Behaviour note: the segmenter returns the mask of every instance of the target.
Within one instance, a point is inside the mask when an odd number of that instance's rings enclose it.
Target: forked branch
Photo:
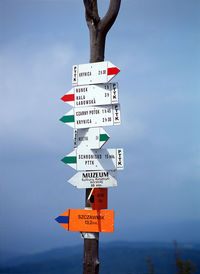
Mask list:
[[[95,62],[102,61],[104,60],[105,42],[106,36],[108,32],[114,23],[118,14],[120,8],[121,0],[110,0],[110,2],[108,10],[105,16],[101,19],[100,18],[98,13],[98,9],[97,0],[83,0],[85,8],[85,14],[86,20],[90,33],[90,62]]]
[[[97,0],[82,0],[84,1],[85,9],[85,14],[87,23],[95,24],[95,25],[99,23],[100,19],[98,12]]]
[[[114,23],[116,19],[120,8],[121,0],[110,0],[110,4],[108,10],[106,14],[101,21],[101,26],[104,30],[105,28],[106,33],[107,33]]]

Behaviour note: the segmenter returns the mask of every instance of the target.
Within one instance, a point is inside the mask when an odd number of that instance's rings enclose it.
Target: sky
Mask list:
[[[200,16],[200,0],[133,0],[122,0],[120,11],[115,23],[107,35],[105,55],[105,60],[110,61],[122,70],[113,80],[118,82],[122,124],[118,126],[105,128],[111,137],[104,148],[124,148],[125,169],[118,172],[118,187],[108,189],[108,209],[115,209],[115,230],[113,234],[101,233],[100,242],[121,240],[134,241],[176,241],[200,243],[200,121],[200,80],[199,76],[200,60]],[[0,0],[0,122],[0,239],[2,252],[30,253],[68,245],[82,244],[82,240],[78,232],[68,232],[53,220],[69,208],[84,208],[85,198],[85,190],[75,188],[67,182],[76,172],[70,167],[59,161],[73,150],[73,129],[58,120],[72,108],[59,99],[72,88],[72,65],[89,63],[89,34],[85,19],[83,0]],[[100,17],[107,11],[109,0],[98,1]]]

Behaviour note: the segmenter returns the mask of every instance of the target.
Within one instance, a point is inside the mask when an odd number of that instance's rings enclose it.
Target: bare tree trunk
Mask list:
[[[110,4],[107,12],[103,19],[100,19],[98,12],[97,0],[83,0],[85,7],[85,15],[90,34],[90,63],[99,62],[104,61],[104,57],[106,36],[109,30],[112,26],[118,14],[121,2],[121,0],[110,0]],[[83,270],[83,274],[99,274],[99,250],[98,235],[95,239],[84,239],[84,247]],[[89,195],[91,189],[86,189],[86,197],[85,206],[89,208],[90,204],[87,198]],[[97,235],[100,233],[96,233]]]
[[[105,45],[106,35],[104,33],[100,32],[96,33],[97,31],[95,29],[91,29],[90,32],[90,63],[97,62],[99,62],[104,61],[104,57]]]
[[[99,272],[99,246],[98,241],[99,237],[99,233],[93,233],[96,237],[96,239],[84,239],[84,246],[83,265],[83,274],[98,274]],[[90,200],[89,202],[88,197],[90,194],[91,188],[87,188],[89,189],[86,189],[86,195],[85,206],[87,207],[91,207]]]
[[[101,19],[100,18],[98,12],[97,0],[82,0],[84,1],[85,9],[85,15],[90,34],[90,63],[104,61],[104,57],[105,47],[106,36],[108,32],[112,26],[118,14],[121,2],[121,0],[110,0],[110,4],[107,12],[105,16]]]

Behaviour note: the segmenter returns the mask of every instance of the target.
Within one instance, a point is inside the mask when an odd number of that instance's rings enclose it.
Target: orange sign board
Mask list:
[[[114,210],[97,210],[75,209],[69,209],[56,218],[55,220],[66,229],[69,231],[92,232],[114,232]]]
[[[90,201],[91,205],[94,210],[106,209],[108,208],[107,203],[107,192],[108,194],[107,188],[94,188],[91,196]]]

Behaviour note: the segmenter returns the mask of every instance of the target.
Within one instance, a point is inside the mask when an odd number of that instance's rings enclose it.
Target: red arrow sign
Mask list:
[[[75,97],[74,94],[68,94],[64,95],[61,99],[62,100],[65,102],[67,102],[74,101]]]
[[[79,107],[96,106],[103,105],[118,104],[118,83],[114,82],[116,83],[112,83],[93,85],[88,85],[78,86],[74,87],[64,95],[61,99],[65,102],[66,102],[72,106],[77,108]],[[113,73],[113,69],[114,71],[116,70],[112,68],[107,70],[109,73]]]
[[[107,75],[115,75],[119,73],[121,71],[116,67],[110,67],[112,68],[108,68],[107,71]]]
[[[109,61],[105,61],[103,62],[99,62],[87,64],[74,65],[73,67],[72,74],[72,85],[75,86],[95,84],[107,83],[116,75],[117,75],[120,70],[114,65],[110,62]]]

